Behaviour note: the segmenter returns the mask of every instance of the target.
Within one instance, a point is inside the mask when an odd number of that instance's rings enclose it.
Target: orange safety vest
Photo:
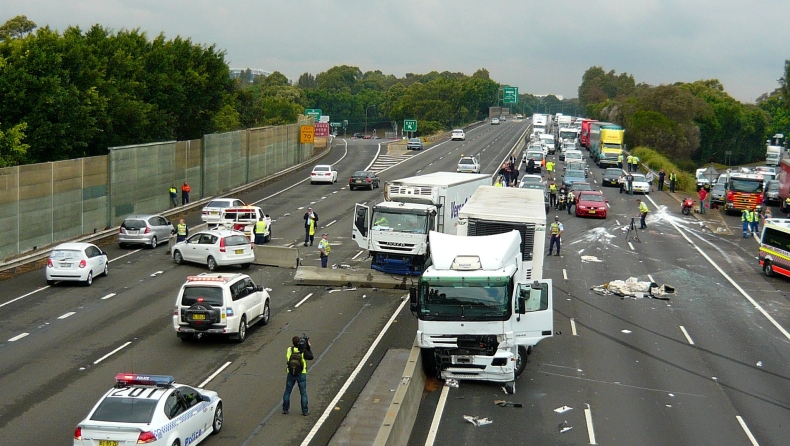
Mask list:
[[[182,186],[182,192],[190,193],[189,192],[191,191],[191,187],[187,184],[186,184]]]

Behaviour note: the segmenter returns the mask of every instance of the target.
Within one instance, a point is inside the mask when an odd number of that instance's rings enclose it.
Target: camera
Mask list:
[[[302,338],[301,336],[298,346],[298,350],[303,351],[310,349],[309,345],[308,340],[309,342],[309,337],[305,334],[303,333]]]

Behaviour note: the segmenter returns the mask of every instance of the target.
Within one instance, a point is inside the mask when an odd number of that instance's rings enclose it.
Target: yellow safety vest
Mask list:
[[[553,171],[554,165],[554,163],[550,161],[546,163],[546,167],[548,171]]]
[[[310,235],[314,235],[315,233],[315,220],[309,218],[309,230],[308,234]]]
[[[286,356],[286,362],[290,361],[290,359],[292,352],[302,353],[302,363],[303,367],[302,370],[302,374],[306,374],[307,369],[305,357],[304,359],[304,352],[301,352],[298,348],[294,347],[290,347],[287,349]],[[289,372],[288,367],[285,372]]]
[[[257,222],[256,223],[254,231],[255,234],[264,234],[266,230],[266,222],[262,220],[261,220]]]
[[[557,189],[557,188],[556,184],[551,184],[550,187],[550,191],[552,194],[556,193]]]
[[[742,216],[742,222],[753,222],[754,220],[754,216],[752,211],[744,210]]]
[[[560,231],[560,225],[555,222],[556,223],[552,223],[550,226],[551,235],[559,235]]]
[[[639,160],[640,159],[636,156],[633,156],[632,160],[632,164],[638,164]]]
[[[175,187],[171,187],[169,190],[170,194],[174,194],[173,195],[177,194],[177,189]]]
[[[319,242],[318,248],[319,247],[320,250],[322,248],[325,254],[327,255],[330,253],[331,249],[329,242],[323,239]]]
[[[618,156],[618,163],[622,163],[623,159],[623,155],[622,154]]]
[[[676,181],[676,174],[672,173],[669,176],[669,180],[672,181]]]
[[[630,154],[627,158],[627,163],[630,164],[632,163],[633,158]]]
[[[177,226],[177,234],[181,236],[186,236],[187,234],[187,226],[188,225],[179,223]]]
[[[648,213],[649,211],[649,210],[647,206],[644,202],[640,202],[639,209],[641,214],[642,213]]]

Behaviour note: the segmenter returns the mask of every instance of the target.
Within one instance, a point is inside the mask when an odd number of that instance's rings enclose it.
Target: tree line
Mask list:
[[[603,68],[595,66],[588,69],[584,74],[578,92],[579,105],[588,117],[619,124],[626,128],[625,141],[629,147],[645,146],[655,149],[686,170],[709,162],[737,164],[748,163],[764,159],[766,139],[777,132],[787,134],[790,129],[790,104],[785,83],[773,93],[762,95],[755,104],[744,104],[729,96],[717,79],[655,86],[635,82],[633,76],[626,73],[605,72]],[[786,62],[786,75],[790,67]]]

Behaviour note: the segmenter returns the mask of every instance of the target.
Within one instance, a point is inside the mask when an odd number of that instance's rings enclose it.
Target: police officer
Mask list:
[[[563,230],[563,226],[559,221],[559,217],[555,215],[555,221],[550,226],[549,230],[550,244],[550,248],[547,256],[552,256],[553,248],[556,243],[557,251],[556,256],[560,256],[561,239],[561,235]]]
[[[638,204],[639,202],[640,222],[640,229],[646,229],[646,225],[645,221],[646,217],[649,212],[649,210],[646,204],[639,199],[637,199]]]
[[[254,243],[257,245],[263,245],[265,242],[266,223],[263,219],[263,217],[259,217],[258,221],[255,224],[253,229],[254,237]]]
[[[622,152],[618,155],[617,164],[618,162],[618,167],[622,169],[623,167],[623,161],[624,157],[622,153]]]
[[[331,248],[328,239],[328,234],[324,233],[318,245],[318,250],[320,255],[321,263],[321,268],[327,268],[328,260],[328,256],[331,250]]]
[[[176,242],[181,242],[185,240],[188,235],[188,228],[186,224],[185,223],[184,219],[180,219],[180,221],[178,225],[177,226],[177,238]]]
[[[556,184],[552,178],[550,185],[549,184],[550,198],[550,206],[555,206],[557,201],[557,188]]]
[[[675,191],[676,184],[677,180],[677,176],[676,173],[672,172],[669,175],[669,188],[670,192],[674,193]]]
[[[742,218],[743,238],[747,238],[750,232],[754,216],[753,212],[748,208],[743,210],[742,214]]]
[[[631,166],[632,164],[633,156],[629,154],[627,158],[626,159],[627,168],[628,172],[631,172]]]
[[[567,195],[566,201],[567,203],[567,212],[569,216],[571,213],[571,208],[574,206],[575,202],[575,194],[571,189]]]
[[[177,207],[178,205],[177,196],[177,192],[178,192],[174,184],[170,186],[169,191],[172,207]]]

